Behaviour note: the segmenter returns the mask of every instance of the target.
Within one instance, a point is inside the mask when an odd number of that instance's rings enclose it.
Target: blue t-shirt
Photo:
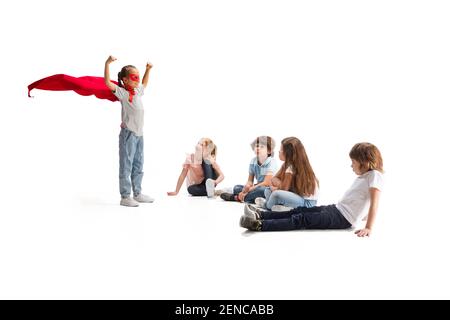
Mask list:
[[[256,157],[251,160],[249,167],[249,174],[252,175],[256,178],[258,184],[264,181],[266,175],[269,174],[275,175],[277,170],[277,165],[276,160],[272,157],[268,157],[263,164],[259,165],[257,157]]]

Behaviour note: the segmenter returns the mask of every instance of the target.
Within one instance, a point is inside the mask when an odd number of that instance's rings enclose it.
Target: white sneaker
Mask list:
[[[252,219],[260,219],[260,215],[258,211],[259,209],[259,208],[252,204],[246,203],[244,207],[244,216],[246,216]]]
[[[121,206],[134,207],[138,207],[139,205],[139,203],[130,197],[126,197],[121,199],[120,204]]]
[[[255,200],[256,207],[257,206],[261,208],[266,208],[265,203],[266,205],[266,199],[261,197],[257,197]]]
[[[205,183],[206,187],[207,195],[208,198],[212,198],[214,197],[215,189],[215,184],[214,180],[210,179],[207,179]]]
[[[154,199],[151,197],[147,195],[142,194],[139,194],[139,195],[132,198],[138,202],[143,203],[150,203],[154,202]]]
[[[271,209],[271,211],[280,212],[291,211],[293,208],[282,205],[274,205]]]

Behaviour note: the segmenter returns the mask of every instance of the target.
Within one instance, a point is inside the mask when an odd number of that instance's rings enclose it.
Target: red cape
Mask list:
[[[112,101],[118,101],[117,97],[113,94],[109,88],[105,85],[103,77],[84,76],[78,78],[63,74],[57,74],[55,75],[44,78],[33,83],[28,86],[28,96],[31,97],[30,93],[32,89],[37,89],[57,91],[61,91],[72,90],[79,94],[84,96],[93,95],[100,99],[106,99]],[[111,81],[116,84],[118,82]]]

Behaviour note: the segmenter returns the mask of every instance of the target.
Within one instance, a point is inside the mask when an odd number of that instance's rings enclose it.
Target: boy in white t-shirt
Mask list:
[[[377,147],[370,143],[356,143],[349,153],[352,163],[351,167],[358,176],[350,188],[336,205],[321,206],[317,206],[309,208],[299,207],[289,211],[283,212],[276,212],[248,206],[245,207],[244,214],[240,220],[240,226],[255,231],[281,231],[299,229],[346,229],[352,227],[361,219],[367,216],[366,227],[355,232],[359,237],[370,236],[378,207],[379,198],[383,185],[383,161],[380,152]],[[365,209],[369,206],[368,213]]]

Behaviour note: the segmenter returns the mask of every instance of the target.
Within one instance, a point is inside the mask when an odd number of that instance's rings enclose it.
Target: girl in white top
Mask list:
[[[241,218],[240,223],[241,227],[256,231],[279,231],[299,229],[346,229],[356,225],[362,218],[366,218],[365,227],[354,232],[360,237],[370,236],[373,226],[378,207],[380,193],[383,187],[383,161],[380,152],[377,147],[370,143],[357,143],[351,150],[349,154],[352,162],[351,166],[353,170],[358,176],[350,188],[336,205],[320,206],[305,208],[299,207],[287,212],[273,212],[257,208],[245,207],[244,215]]]
[[[285,162],[281,168],[271,181],[271,186],[265,190],[265,198],[257,198],[254,203],[260,207],[275,211],[288,211],[297,207],[311,207],[316,205],[318,197],[318,186],[319,184],[311,165],[302,142],[296,137],[289,137],[282,140],[279,155],[280,160]]]
[[[110,78],[109,65],[117,59],[113,56],[109,56],[105,63],[104,74],[105,85],[109,88],[118,99],[122,106],[121,119],[122,117],[121,130],[119,137],[119,182],[121,198],[120,205],[131,207],[137,207],[141,203],[149,203],[155,200],[151,197],[141,193],[141,187],[143,176],[144,150],[143,130],[144,118],[144,110],[141,98],[148,83],[149,75],[152,64],[147,63],[145,72],[141,84],[139,72],[136,67],[130,65],[124,66],[118,74],[118,85],[112,82]],[[130,197],[133,190],[133,198]]]

